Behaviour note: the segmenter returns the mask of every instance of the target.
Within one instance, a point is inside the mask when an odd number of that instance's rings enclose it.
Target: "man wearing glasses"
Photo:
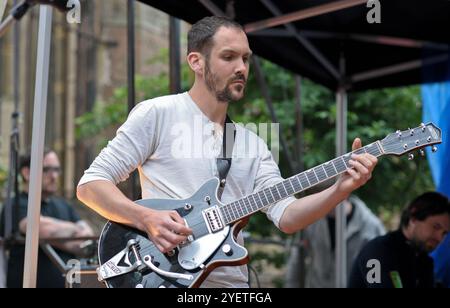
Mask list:
[[[92,229],[79,216],[68,202],[64,199],[56,196],[58,189],[58,180],[61,173],[61,169],[60,162],[56,153],[51,150],[44,151],[42,187],[41,215],[39,229],[39,237],[46,240],[77,237],[84,237],[93,235]],[[28,194],[30,174],[30,155],[24,155],[20,161],[20,173],[23,180],[23,185],[22,190],[19,196],[19,210],[12,209],[13,217],[17,212],[18,218],[13,218],[13,231],[18,230],[21,235],[25,235],[27,223],[27,216]],[[42,249],[39,250],[37,287],[65,287],[65,281],[61,272],[46,255]],[[23,243],[15,243],[10,248],[8,264],[7,287],[18,288],[22,286],[25,247]],[[66,262],[71,259],[75,259],[76,255],[80,255],[82,252],[80,245],[82,241],[77,240],[73,241],[55,241],[51,243],[62,260]],[[1,220],[1,225],[4,225],[4,212],[3,210]],[[16,204],[13,200],[12,204]],[[3,226],[1,232],[3,232]]]

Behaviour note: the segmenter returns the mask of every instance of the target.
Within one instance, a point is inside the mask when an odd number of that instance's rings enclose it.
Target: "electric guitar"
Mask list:
[[[109,221],[104,227],[99,240],[99,258],[100,266],[97,271],[100,280],[106,283],[107,287],[148,288],[165,288],[198,287],[213,269],[220,266],[241,265],[248,263],[248,253],[245,248],[237,244],[235,240],[238,233],[247,223],[248,217],[261,209],[343,173],[350,167],[348,162],[352,153],[360,154],[369,153],[377,157],[384,155],[395,155],[399,156],[417,149],[424,153],[422,147],[433,146],[432,151],[436,151],[435,144],[441,143],[441,131],[433,123],[423,124],[416,128],[391,133],[382,140],[377,141],[296,175],[277,184],[227,204],[220,202],[217,196],[219,185],[219,179],[213,178],[204,183],[192,197],[184,200],[158,199],[145,199],[136,201],[137,204],[156,210],[176,210],[193,232],[187,241],[168,253],[160,252],[146,234],[136,229]],[[411,160],[414,154],[409,153]]]

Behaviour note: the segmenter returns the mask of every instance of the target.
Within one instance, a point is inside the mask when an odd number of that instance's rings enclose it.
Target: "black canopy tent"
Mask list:
[[[278,0],[248,0],[244,1],[226,0],[187,0],[183,1],[171,0],[138,0],[191,24],[208,15],[225,15],[233,18],[244,26],[249,38],[250,45],[254,53],[294,72],[336,91],[337,109],[337,126],[336,155],[343,155],[346,151],[346,137],[347,91],[354,91],[440,81],[446,79],[446,65],[441,65],[449,60],[450,38],[444,29],[450,29],[450,1],[444,0],[425,1],[421,0],[391,0],[387,1],[359,0],[308,0],[300,1]],[[336,239],[336,287],[344,287],[346,283],[345,214],[342,206],[337,208]],[[380,22],[370,23],[368,19],[376,17],[373,10],[378,10]],[[425,67],[434,74],[424,75],[422,71]]]
[[[444,29],[450,29],[450,0],[408,0],[375,1],[381,3],[381,24],[369,24],[366,19],[367,11],[366,0],[308,0],[300,1],[240,0],[139,0],[191,24],[204,16],[227,14],[246,26],[252,49],[256,54],[337,91],[338,114],[337,129],[337,155],[345,152],[346,91],[422,83],[421,67],[433,65],[437,72],[429,81],[442,80],[446,75],[440,71],[440,64],[447,60],[450,40]],[[35,287],[40,204],[40,183],[45,121],[51,30],[51,8],[42,8],[40,15],[39,40],[36,79],[35,108],[33,123],[32,153],[29,207],[27,233],[34,235],[27,238],[26,249],[24,287]],[[344,216],[342,209],[338,211],[337,228],[337,286],[345,285],[345,244],[343,240]]]

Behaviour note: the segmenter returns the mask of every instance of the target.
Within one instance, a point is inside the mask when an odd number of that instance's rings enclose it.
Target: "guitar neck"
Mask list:
[[[377,141],[351,152],[347,153],[330,161],[293,176],[275,185],[271,186],[233,202],[220,207],[221,212],[226,224],[233,223],[253,214],[261,209],[312,187],[320,183],[335,177],[340,174],[345,172],[349,168],[353,168],[348,163],[353,153],[358,154],[368,153],[378,157],[384,154],[380,141]]]

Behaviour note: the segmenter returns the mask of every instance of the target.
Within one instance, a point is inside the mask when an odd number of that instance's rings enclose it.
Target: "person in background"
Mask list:
[[[450,205],[446,196],[436,192],[428,192],[419,196],[411,202],[403,212],[399,229],[386,235],[373,239],[361,251],[353,265],[349,280],[348,287],[355,288],[428,288],[434,287],[433,268],[433,260],[429,255],[445,237],[450,228]]]
[[[72,238],[92,236],[93,232],[89,225],[81,219],[70,204],[64,199],[56,196],[61,169],[59,158],[54,151],[48,149],[44,151],[43,167],[41,209],[41,214],[39,226],[39,235],[40,239],[65,238]],[[42,249],[39,249],[38,257],[37,288],[61,288],[65,287],[65,279],[60,271],[47,256]],[[29,154],[21,157],[19,169],[23,180],[23,186],[19,196],[19,204],[18,219],[13,219],[19,223],[13,226],[13,230],[18,230],[23,235],[25,235],[27,226],[27,217],[28,195],[30,175],[30,165],[31,157]],[[9,250],[7,270],[7,288],[20,288],[23,284],[23,276],[25,245],[22,243],[14,243]],[[82,249],[80,245],[83,241],[75,240],[73,241],[56,241],[52,243],[58,254],[64,262],[76,258],[77,255],[82,254]],[[5,217],[5,209],[3,209],[1,217],[1,233],[4,229]],[[14,201],[9,204],[14,204]]]

